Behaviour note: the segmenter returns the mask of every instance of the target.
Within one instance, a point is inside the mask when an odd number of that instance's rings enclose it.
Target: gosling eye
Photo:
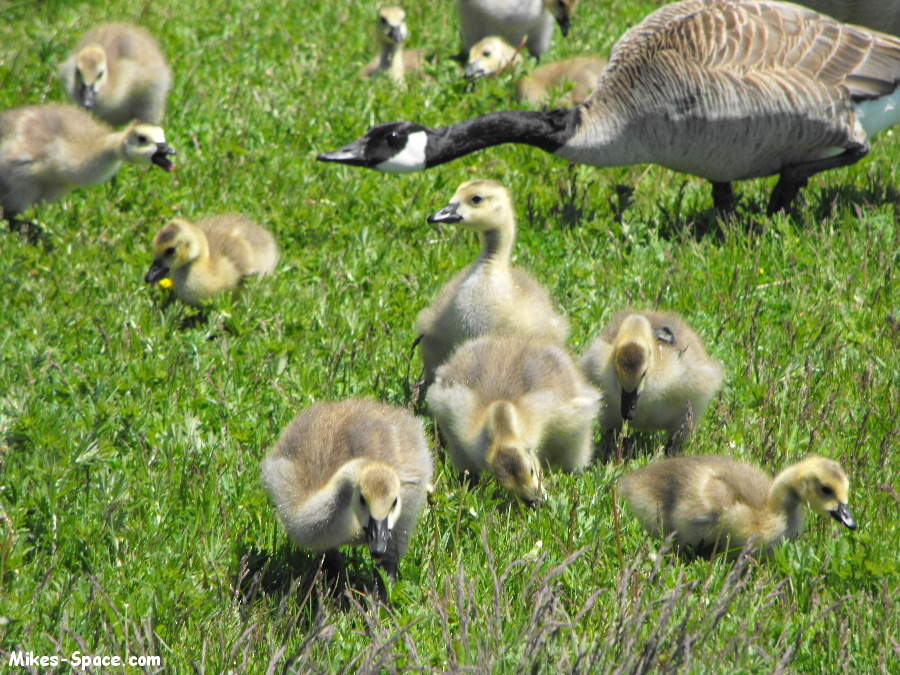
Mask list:
[[[831,486],[827,485],[823,485],[822,487],[821,485],[821,490],[824,495],[830,497],[834,496],[834,490]]]
[[[149,142],[149,138],[144,134],[139,134],[137,138],[138,143],[141,144],[145,144]]]
[[[479,195],[475,195],[470,199],[471,203],[476,205],[481,203],[484,199],[483,196]]]
[[[398,500],[396,497],[391,508],[392,510],[396,508],[398,504]]]
[[[387,25],[387,20],[385,17],[381,17],[380,20],[382,24],[383,25]]]
[[[170,257],[174,255],[176,251],[175,247],[168,247],[164,252],[164,257]]]
[[[361,494],[360,493],[359,499],[360,503],[362,506],[366,506],[366,502],[365,497]]]
[[[490,50],[486,50],[483,52],[483,56],[488,57],[492,56],[491,55],[491,51]]]

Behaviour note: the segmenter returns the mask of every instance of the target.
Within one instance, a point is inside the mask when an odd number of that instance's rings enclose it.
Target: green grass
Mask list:
[[[162,656],[165,672],[821,673],[895,673],[900,671],[900,497],[900,205],[897,131],[876,140],[871,155],[856,166],[813,178],[793,219],[763,215],[771,180],[739,184],[742,203],[735,222],[711,227],[709,185],[655,166],[602,170],[569,164],[532,148],[501,146],[424,173],[396,176],[316,163],[314,157],[360,136],[373,122],[404,118],[439,125],[510,105],[511,82],[488,81],[466,94],[457,62],[435,58],[427,80],[411,78],[406,89],[359,80],[358,71],[373,53],[375,2],[113,2],[104,16],[101,3],[9,0],[0,6],[0,107],[63,99],[55,69],[88,26],[114,17],[142,22],[160,37],[177,76],[165,127],[179,154],[176,174],[124,166],[115,183],[81,191],[33,211],[50,235],[52,251],[0,231],[0,671],[9,671],[9,652]],[[615,312],[631,305],[684,312],[727,368],[727,383],[686,453],[722,453],[775,470],[810,451],[838,459],[850,474],[856,533],[820,518],[769,563],[685,562],[662,551],[625,512],[617,519],[611,485],[628,467],[596,462],[582,476],[552,475],[545,506],[523,511],[497,494],[492,480],[466,491],[439,452],[436,489],[386,607],[358,594],[347,607],[313,583],[318,560],[289,542],[259,482],[259,463],[289,420],[312,401],[363,395],[405,406],[420,361],[410,357],[415,317],[451,275],[476,255],[477,243],[457,230],[430,230],[424,218],[445,204],[460,181],[477,176],[501,180],[515,193],[521,231],[515,257],[546,283],[571,319],[573,352],[580,352]],[[284,249],[277,275],[252,284],[241,300],[221,299],[206,327],[179,331],[184,310],[144,283],[153,233],[174,214],[194,218],[237,210],[271,226]],[[547,60],[590,51],[605,54],[620,34],[657,5],[645,1],[607,6],[585,0],[569,40],[558,39]],[[460,49],[452,2],[408,2],[413,44],[447,55]],[[375,567],[362,549],[348,555],[354,583],[370,581]],[[641,464],[664,442],[657,435],[645,444]],[[624,209],[620,185],[634,188],[633,202]]]

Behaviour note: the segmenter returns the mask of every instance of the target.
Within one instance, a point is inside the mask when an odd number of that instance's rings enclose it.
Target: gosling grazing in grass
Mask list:
[[[445,285],[432,305],[420,313],[417,324],[425,370],[426,387],[433,381],[436,368],[447,360],[454,348],[466,340],[490,333],[526,332],[563,344],[568,334],[568,321],[555,310],[547,291],[524,270],[511,266],[510,260],[516,232],[512,196],[504,186],[492,180],[475,180],[464,183],[459,187],[447,206],[428,218],[428,222],[455,224],[478,233],[483,248],[475,263],[467,267]]]
[[[493,35],[499,35],[513,45],[520,45],[522,41],[533,56],[539,57],[549,49],[553,35],[554,23],[558,23],[564,36],[568,36],[572,17],[579,0],[457,0],[465,49],[469,50],[483,38]]]
[[[121,125],[136,119],[158,125],[163,117],[172,80],[172,73],[154,37],[146,29],[127,23],[110,23],[99,26],[87,33],[61,68],[60,77],[65,90],[72,100],[111,124]]]
[[[279,257],[278,247],[272,233],[243,215],[225,215],[207,218],[195,224],[185,219],[173,219],[158,232],[153,242],[155,259],[144,280],[152,284],[171,274],[178,297],[187,304],[199,306],[222,291],[237,291],[245,278],[252,275],[262,275],[274,271]]]
[[[132,123],[122,131],[116,131],[81,108],[71,105],[49,104],[19,107],[0,112],[0,205],[6,218],[11,221],[31,205],[55,201],[74,188],[99,184],[110,179],[124,162],[142,165],[155,164],[168,172],[174,169],[169,156],[177,153],[166,143],[165,132],[159,127],[142,123]]]
[[[365,136],[341,149],[320,155],[318,159],[393,172],[420,171],[497,144],[512,143],[530,144],[569,160],[604,167],[653,163],[711,180],[716,210],[726,213],[734,209],[733,181],[780,174],[768,206],[772,212],[788,208],[811,175],[856,163],[868,153],[872,136],[900,121],[900,39],[838,22],[808,9],[788,3],[742,0],[686,0],[659,8],[618,40],[594,92],[581,106],[547,111],[502,110],[445,127],[431,128],[403,120],[376,125]]]
[[[557,100],[558,105],[572,105],[582,102],[594,89],[607,63],[606,58],[583,56],[547,64],[539,67],[516,83],[517,100],[535,105],[542,105],[550,102],[557,92],[564,92]],[[468,66],[464,76],[470,80],[485,76],[492,76],[507,68],[514,67],[523,60],[519,51],[499,36],[490,36],[480,41],[470,50]]]
[[[674,532],[677,546],[691,548],[696,554],[708,557],[724,552],[737,553],[749,542],[753,552],[765,555],[785,540],[795,537],[804,527],[804,505],[820,514],[831,516],[853,531],[858,527],[848,505],[848,479],[837,462],[817,456],[810,456],[786,468],[773,479],[758,468],[721,456],[662,458],[618,480],[618,490],[626,504],[652,536],[662,538]]]
[[[582,358],[581,365],[589,380],[603,392],[605,405],[600,417],[607,450],[614,440],[614,432],[620,431],[626,419],[636,429],[665,430],[669,435],[667,450],[674,453],[689,437],[724,380],[723,365],[710,357],[696,332],[679,316],[670,313],[644,312],[626,312],[616,315],[601,336],[594,341]]]
[[[406,50],[402,46],[408,36],[409,32],[406,20],[406,13],[401,7],[392,6],[381,8],[378,13],[377,34],[381,48],[381,54],[368,64],[363,71],[364,77],[374,77],[382,73],[388,73],[392,79],[398,82],[403,82],[406,74],[421,68],[425,60],[424,51],[420,49]]]
[[[541,469],[544,464],[570,473],[583,469],[592,458],[592,424],[600,408],[601,393],[588,384],[564,348],[531,335],[513,334],[509,335],[489,335],[464,343],[437,372],[437,377],[427,396],[429,410],[433,413],[454,466],[463,474],[467,472],[476,479],[485,471],[493,473],[504,488],[531,505],[542,498]]]
[[[421,422],[406,410],[371,401],[346,400],[339,402],[314,404],[299,414],[284,431],[262,466],[262,478],[290,537],[301,547],[336,554],[339,546],[368,544],[373,559],[386,570],[392,581],[396,581],[399,562],[406,552],[432,481],[433,464]]]

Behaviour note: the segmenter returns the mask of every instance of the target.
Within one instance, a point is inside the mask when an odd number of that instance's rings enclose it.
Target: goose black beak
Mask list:
[[[847,503],[840,503],[836,510],[830,511],[830,515],[851,530],[857,530],[858,525]]]
[[[451,203],[427,218],[427,222],[431,224],[445,223],[452,224],[458,223],[462,221],[462,217],[457,211],[460,203]]]
[[[623,389],[621,392],[621,414],[624,419],[630,421],[635,417],[639,394],[637,388],[632,392],[627,392]]]
[[[170,273],[170,267],[161,260],[157,259],[153,263],[145,278],[145,282],[150,283],[155,283],[164,278]]]
[[[151,162],[166,171],[170,172],[174,170],[174,163],[169,158],[170,155],[177,155],[178,153],[170,146],[166,142],[156,144],[157,148],[156,152],[151,157]]]
[[[372,557],[377,563],[386,554],[391,531],[388,528],[387,519],[378,520],[371,517],[365,529],[368,543]]]
[[[367,157],[366,150],[366,140],[364,136],[339,149],[334,151],[319,154],[316,160],[328,162],[335,162],[365,168],[372,168],[376,165],[372,159]]]

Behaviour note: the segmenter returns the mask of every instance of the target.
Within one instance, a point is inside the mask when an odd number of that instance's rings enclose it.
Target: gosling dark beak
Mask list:
[[[366,168],[373,168],[375,164],[372,160],[366,157],[366,139],[364,137],[354,141],[340,149],[318,155],[317,158],[319,161],[334,162]]]
[[[170,273],[170,267],[164,263],[161,259],[157,259],[153,263],[145,278],[145,282],[150,283],[155,283],[164,278]]]
[[[637,388],[632,392],[627,392],[623,389],[621,392],[621,415],[625,420],[630,421],[635,417],[639,394]]]
[[[470,80],[475,80],[485,75],[484,69],[480,64],[476,62],[468,66],[464,74],[465,79]]]
[[[96,93],[92,85],[83,84],[80,91],[81,105],[90,111],[94,107],[96,98]]]
[[[390,532],[388,528],[387,519],[377,520],[371,516],[365,530],[370,551],[373,559],[377,562],[386,554],[390,536]]]
[[[852,530],[856,530],[858,526],[847,503],[840,503],[838,507],[834,511],[830,511],[831,516],[836,520],[842,523],[843,525]]]
[[[427,218],[427,222],[431,224],[445,223],[452,224],[458,223],[462,221],[462,216],[457,211],[460,203],[451,203]]]
[[[527,507],[531,508],[535,508],[539,506],[542,501],[542,497],[539,495],[526,499],[521,500],[525,503]]]
[[[173,148],[163,141],[162,143],[156,143],[157,148],[156,152],[151,157],[151,162],[166,171],[170,172],[174,170],[174,163],[168,159],[169,156],[178,154]]]
[[[396,44],[401,43],[406,40],[406,35],[400,26],[391,26],[387,32],[387,36],[389,40]]]

